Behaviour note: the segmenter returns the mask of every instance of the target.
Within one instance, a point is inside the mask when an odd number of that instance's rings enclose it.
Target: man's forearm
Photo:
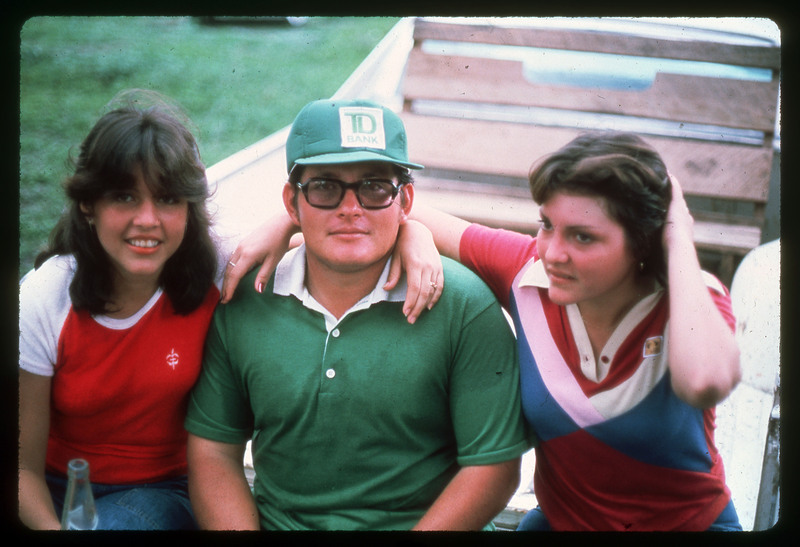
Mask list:
[[[189,471],[189,493],[194,513],[200,528],[208,530],[256,530],[260,528],[257,508],[245,476],[242,462],[243,450],[233,445],[224,445],[190,435],[188,447]]]
[[[480,530],[502,511],[518,486],[520,458],[497,464],[465,467],[459,471],[414,528],[414,530]]]

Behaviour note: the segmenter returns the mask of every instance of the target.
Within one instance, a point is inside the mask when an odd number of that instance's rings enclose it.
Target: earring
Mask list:
[[[639,271],[642,272],[643,272],[645,265],[643,261],[642,261],[638,263]]]
[[[91,217],[86,217],[87,224],[88,224],[91,230],[94,230],[94,219]]]

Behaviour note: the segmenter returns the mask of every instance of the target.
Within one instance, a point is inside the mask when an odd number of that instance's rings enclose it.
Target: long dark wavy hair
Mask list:
[[[99,119],[81,144],[78,158],[73,160],[74,172],[63,183],[68,202],[67,207],[51,233],[46,248],[35,258],[36,269],[51,256],[72,254],[76,259],[77,268],[69,289],[74,308],[97,314],[110,313],[113,290],[112,265],[94,230],[81,210],[81,204],[92,206],[100,198],[111,193],[132,189],[136,183],[135,173],[140,170],[149,189],[153,194],[185,199],[188,203],[188,218],[184,237],[178,249],[166,262],[158,281],[179,314],[186,314],[199,307],[213,283],[217,268],[216,250],[209,234],[210,221],[206,203],[209,194],[205,171],[195,139],[185,123],[183,114],[165,98],[154,92],[128,92],[112,101],[113,108]]]
[[[545,203],[556,191],[605,198],[608,214],[623,227],[631,250],[636,260],[642,265],[641,274],[652,275],[665,287],[667,278],[662,239],[663,228],[671,196],[671,187],[666,166],[657,151],[636,134],[624,132],[595,132],[582,134],[554,153],[536,161],[529,172],[529,181],[533,199],[539,204]]]

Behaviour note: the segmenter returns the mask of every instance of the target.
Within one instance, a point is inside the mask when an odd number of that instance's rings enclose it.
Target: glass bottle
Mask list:
[[[61,522],[61,530],[92,530],[96,528],[98,521],[89,475],[89,463],[84,459],[69,460],[67,472],[68,482]]]

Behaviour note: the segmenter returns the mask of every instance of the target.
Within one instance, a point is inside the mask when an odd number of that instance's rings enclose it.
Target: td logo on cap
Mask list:
[[[351,100],[320,100],[309,103],[299,112],[292,125],[286,144],[287,171],[291,173],[295,165],[313,165],[351,163],[372,161],[387,162],[406,168],[420,169],[424,166],[409,161],[405,128],[399,116],[390,109],[371,101],[355,99]]]
[[[343,107],[339,109],[341,136],[341,146],[346,148],[363,147],[385,150],[386,146],[386,141],[383,122],[383,110],[375,108],[355,107]]]

